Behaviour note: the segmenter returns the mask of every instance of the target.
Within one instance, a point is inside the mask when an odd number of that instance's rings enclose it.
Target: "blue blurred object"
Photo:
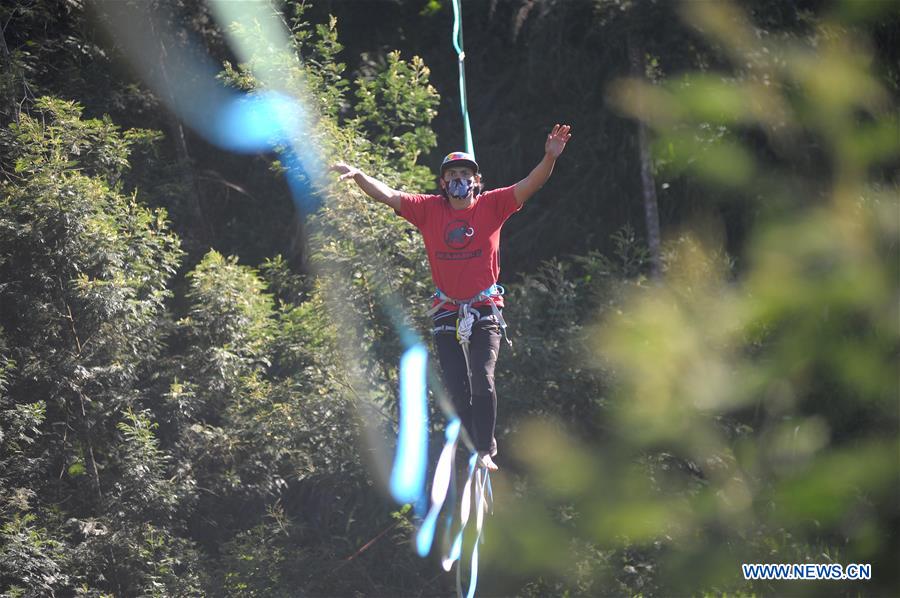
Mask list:
[[[303,214],[314,213],[321,205],[321,199],[312,181],[319,180],[316,174],[309,173],[311,166],[315,173],[319,162],[314,155],[304,159],[299,156],[293,148],[287,148],[281,154],[282,164],[285,169],[285,176],[291,190],[293,199]]]
[[[425,486],[428,445],[428,416],[426,394],[426,379],[427,351],[422,344],[416,344],[406,351],[400,360],[400,411],[398,440],[395,458],[390,480],[390,491],[395,500],[402,504],[407,503],[418,504],[425,494]]]
[[[234,96],[226,100],[219,110],[208,136],[219,145],[237,152],[257,152],[271,150],[277,145],[288,143],[293,132],[302,131],[304,127],[301,108],[299,102],[280,92],[269,91],[257,94]]]

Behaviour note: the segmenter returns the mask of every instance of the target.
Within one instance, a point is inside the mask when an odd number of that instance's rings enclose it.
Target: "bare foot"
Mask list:
[[[479,463],[489,471],[498,471],[499,467],[494,463],[489,453],[487,452],[479,452]]]

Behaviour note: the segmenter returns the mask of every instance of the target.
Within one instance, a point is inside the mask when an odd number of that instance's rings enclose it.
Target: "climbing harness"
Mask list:
[[[486,301],[492,309],[492,315],[500,326],[503,337],[511,348],[512,343],[507,334],[507,325],[500,311],[492,297],[501,296],[505,293],[505,289],[497,283],[469,299],[462,301],[451,298],[438,289],[431,298],[440,301],[425,313],[429,316],[433,316],[444,307],[449,304],[458,306],[456,326],[445,325],[435,326],[432,330],[433,334],[446,331],[455,331],[457,339],[463,351],[469,383],[471,388],[472,377],[469,354],[469,343],[474,323],[482,318],[480,313],[471,306],[476,303]]]
[[[498,296],[505,295],[505,290],[500,284],[494,284],[473,297],[465,300],[458,300],[450,297],[438,288],[432,296],[432,300],[438,299],[438,303],[428,310],[425,314],[431,317],[449,304],[458,306],[458,318],[456,327],[439,326],[432,329],[433,333],[451,330],[456,330],[458,340],[467,342],[471,332],[471,326],[481,318],[479,312],[471,307],[476,303],[487,302],[491,308],[493,317],[497,320],[506,341],[511,348],[512,343],[507,334],[507,326],[501,312],[492,298]],[[472,319],[461,325],[460,322],[466,321],[470,315]]]

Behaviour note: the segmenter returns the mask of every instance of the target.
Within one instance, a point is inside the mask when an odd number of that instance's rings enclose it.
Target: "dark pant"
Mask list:
[[[490,307],[478,307],[481,318],[473,325],[469,346],[469,359],[472,377],[470,388],[464,355],[455,333],[457,312],[442,311],[434,316],[435,329],[434,338],[445,386],[452,399],[462,423],[478,451],[488,451],[493,456],[497,451],[496,441],[494,437],[497,407],[497,400],[494,381],[495,368],[501,342],[500,324],[492,314]],[[448,331],[439,329],[448,326]]]

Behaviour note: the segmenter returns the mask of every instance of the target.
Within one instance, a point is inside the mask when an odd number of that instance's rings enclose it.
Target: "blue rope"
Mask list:
[[[468,112],[465,79],[465,69],[464,65],[465,55],[463,48],[463,34],[461,14],[460,0],[453,0],[454,23],[453,27],[452,40],[453,45],[458,57],[460,99],[464,128],[464,132],[466,151],[474,157],[475,153]]]

